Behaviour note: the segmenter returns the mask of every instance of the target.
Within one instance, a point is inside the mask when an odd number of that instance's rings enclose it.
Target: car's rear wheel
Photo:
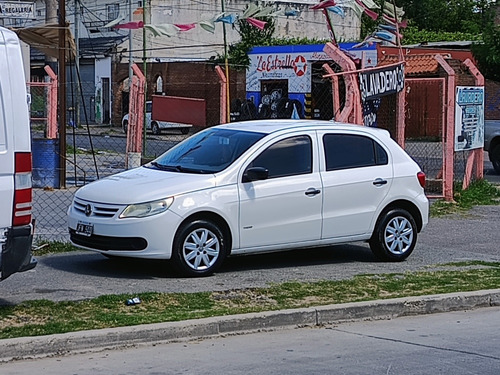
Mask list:
[[[178,231],[174,240],[172,259],[178,272],[185,276],[208,276],[215,272],[220,266],[227,255],[226,240],[223,233],[219,227],[210,221],[202,220],[198,220],[193,222],[183,224]]]
[[[155,135],[159,135],[160,133],[160,129],[158,123],[154,122],[151,125],[152,129],[152,133]]]
[[[127,134],[128,126],[128,122],[129,121],[125,120],[122,125],[123,130],[125,134]]]
[[[414,219],[409,212],[403,209],[392,209],[382,213],[378,220],[371,238],[369,242],[372,252],[380,259],[386,261],[403,261],[410,255],[414,248],[417,240],[417,234],[418,230]]]
[[[500,175],[500,143],[498,144],[497,144],[490,150],[489,154],[489,158],[493,165],[494,169],[498,175],[499,173]]]

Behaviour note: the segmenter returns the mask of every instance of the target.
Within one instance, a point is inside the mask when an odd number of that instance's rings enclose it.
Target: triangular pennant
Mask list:
[[[259,8],[256,4],[252,3],[250,3],[245,10],[241,18],[245,19],[251,17],[252,17],[259,12],[260,9]]]
[[[129,23],[115,25],[114,28],[119,29],[129,29],[131,30],[136,29],[140,29],[144,27],[144,25],[143,21],[136,21],[134,22],[127,22]]]
[[[317,10],[318,9],[324,9],[329,7],[333,7],[337,5],[337,3],[333,0],[325,0],[311,7],[311,9]]]
[[[105,28],[109,28],[114,26],[118,24],[122,21],[126,19],[127,15],[128,14],[122,13],[120,11],[119,17],[114,20],[103,26]]]
[[[340,16],[342,17],[340,18],[345,18],[345,13],[343,9],[339,6],[336,6],[332,7],[328,7],[327,10]]]
[[[180,30],[176,25],[170,24],[153,25],[147,24],[149,25],[144,25],[145,28],[153,33],[154,36],[166,36],[171,37],[176,35]]]
[[[199,26],[206,31],[207,31],[213,34],[215,31],[215,25],[213,20],[204,20],[199,22],[198,21]]]
[[[393,44],[396,44],[396,35],[391,33],[392,32],[379,30],[373,34],[373,36],[382,40],[386,42],[389,42]]]
[[[213,21],[216,22],[222,22],[228,24],[233,24],[235,23],[237,18],[235,14],[226,14],[228,15],[224,15],[220,16]]]
[[[375,12],[371,10],[360,0],[356,0],[356,1],[363,9],[364,13],[374,20],[375,20],[378,18],[378,14]]]
[[[254,18],[250,17],[245,19],[247,20],[246,21],[253,26],[254,26],[258,28],[262,31],[267,23],[268,22],[258,20]]]
[[[365,7],[369,8],[370,9],[380,9],[380,7],[377,3],[372,0],[361,0]]]
[[[295,17],[299,15],[300,13],[300,11],[296,9],[290,8],[292,7],[287,6],[284,11],[281,11],[285,16],[290,17],[290,16]],[[273,13],[269,16],[273,16],[277,15],[278,12],[274,12],[276,13]]]
[[[396,18],[396,14],[398,19],[402,19],[405,13],[403,9],[404,8],[396,7],[392,4],[386,1],[385,0],[383,10],[385,14],[392,18]]]
[[[251,17],[255,18],[260,17],[265,17],[271,15],[274,11],[274,7],[268,6],[259,10],[258,12],[251,16]]]
[[[190,24],[175,24],[175,26],[179,28],[180,31],[187,31],[192,29],[196,27],[196,24],[194,23]]]

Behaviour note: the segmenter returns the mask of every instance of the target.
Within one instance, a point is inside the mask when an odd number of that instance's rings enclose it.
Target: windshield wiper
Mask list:
[[[182,172],[184,171],[182,167],[179,165],[174,166],[172,165],[167,165],[161,164],[157,162],[154,161],[150,164],[157,168],[161,170],[166,171]]]

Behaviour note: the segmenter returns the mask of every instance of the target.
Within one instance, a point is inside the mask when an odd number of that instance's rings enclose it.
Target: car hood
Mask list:
[[[76,194],[77,198],[94,202],[113,204],[126,204],[146,202],[167,197],[209,188],[216,186],[214,174],[193,174],[163,171],[142,167],[133,169],[119,173],[94,182],[79,189]]]

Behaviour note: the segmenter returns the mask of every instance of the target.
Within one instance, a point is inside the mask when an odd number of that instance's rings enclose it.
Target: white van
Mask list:
[[[28,270],[36,267],[36,261],[31,254],[31,250],[33,234],[32,211],[32,161],[28,98],[20,44],[18,37],[15,33],[4,28],[0,27],[0,246],[1,250],[0,263],[0,281],[15,273]]]

